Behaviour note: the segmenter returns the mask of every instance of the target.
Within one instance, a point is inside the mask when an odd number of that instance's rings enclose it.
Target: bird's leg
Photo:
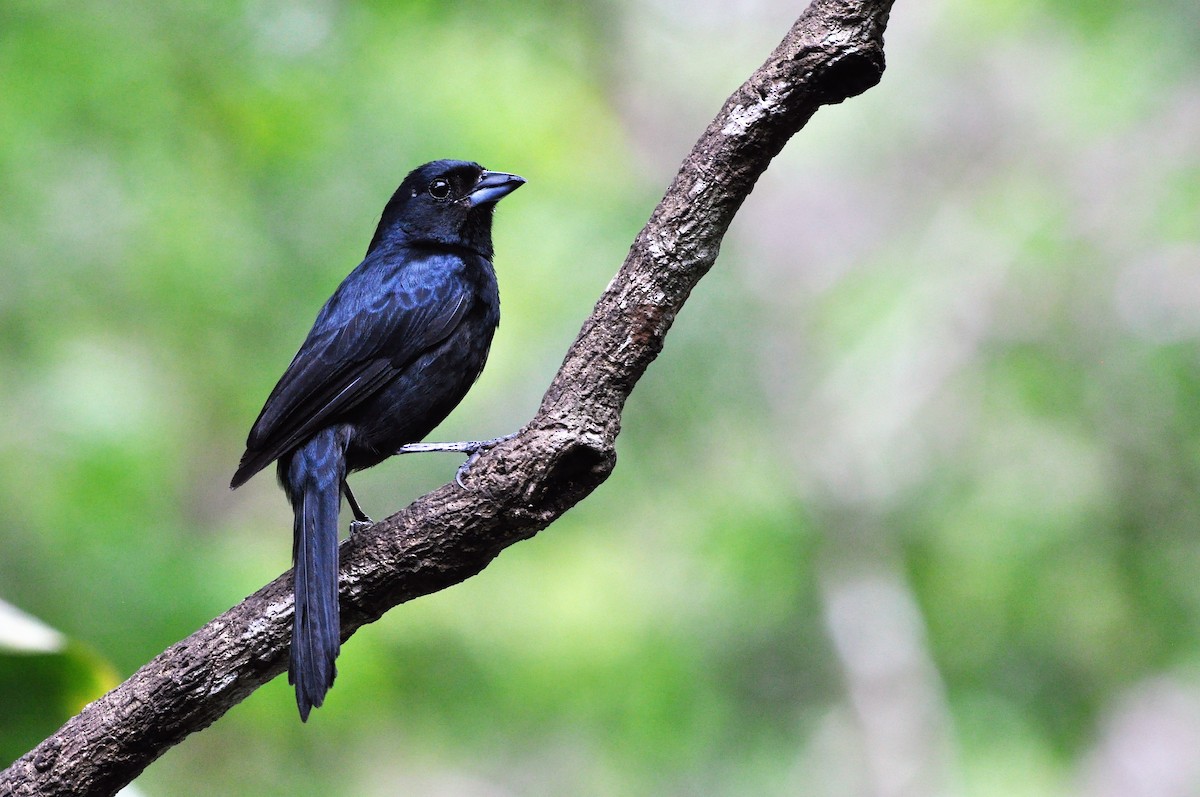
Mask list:
[[[469,456],[458,469],[455,476],[455,482],[461,489],[467,490],[464,479],[468,472],[484,451],[502,442],[512,439],[516,434],[515,433],[496,438],[487,441],[479,441],[473,448],[469,449]]]
[[[355,518],[350,527],[351,533],[354,533],[372,524],[372,520],[361,508],[354,496],[347,481],[343,478],[342,483],[342,491],[346,498],[350,508]]]
[[[474,454],[516,437],[515,433],[504,436],[484,441],[468,441],[424,443],[413,443],[402,446],[393,453],[397,455],[413,453],[452,452]]]
[[[503,436],[483,441],[463,441],[444,443],[416,443],[404,445],[393,453],[397,454],[439,452],[452,452],[465,453],[469,455],[466,461],[461,465],[456,473],[455,480],[459,487],[466,489],[463,479],[471,467],[483,452],[501,443],[514,438],[516,433]]]

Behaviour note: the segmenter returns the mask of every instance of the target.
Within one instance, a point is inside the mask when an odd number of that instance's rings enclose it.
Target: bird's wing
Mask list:
[[[374,394],[417,357],[449,336],[471,306],[473,293],[456,256],[440,255],[409,263],[375,285],[363,279],[356,285],[351,274],[323,309],[312,331],[268,398],[249,435],[246,451],[231,484],[236,487],[286,452],[294,448],[333,419]],[[365,300],[357,288],[367,288],[372,296]],[[351,311],[343,308],[356,304],[363,305]]]

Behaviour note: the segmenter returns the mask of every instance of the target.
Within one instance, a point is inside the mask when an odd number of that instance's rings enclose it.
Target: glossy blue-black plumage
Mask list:
[[[294,685],[302,719],[321,703],[336,674],[334,664],[340,645],[337,582],[338,512],[346,474],[378,464],[402,446],[425,437],[461,400],[482,370],[499,317],[498,289],[492,263],[491,223],[494,204],[525,181],[513,175],[485,171],[474,162],[434,161],[411,172],[387,204],[363,262],[349,274],[320,311],[313,328],[267,400],[248,437],[247,448],[231,484],[234,488],[277,459],[279,479],[294,509],[295,618],[289,679]]]

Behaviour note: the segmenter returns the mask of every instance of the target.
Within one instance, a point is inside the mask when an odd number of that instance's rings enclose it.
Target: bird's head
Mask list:
[[[437,160],[420,166],[406,177],[385,207],[368,252],[381,242],[395,236],[414,242],[438,243],[469,248],[490,258],[492,254],[491,231],[492,212],[496,203],[525,182],[523,178],[509,173],[489,171],[473,161]]]

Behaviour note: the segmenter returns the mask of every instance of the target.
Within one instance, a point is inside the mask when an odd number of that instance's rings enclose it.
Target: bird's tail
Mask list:
[[[301,719],[306,721],[311,709],[320,706],[336,675],[335,660],[340,650],[340,629],[338,587],[338,523],[342,482],[345,475],[344,449],[332,428],[317,434],[280,464],[280,476],[294,510],[294,623],[288,682],[294,685]]]

